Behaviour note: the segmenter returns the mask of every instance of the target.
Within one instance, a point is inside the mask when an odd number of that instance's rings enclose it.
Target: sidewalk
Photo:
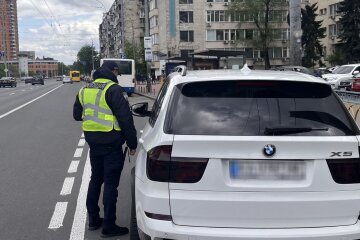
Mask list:
[[[151,93],[147,92],[147,87],[146,83],[141,84],[137,84],[135,90],[135,94],[136,94],[147,97],[151,99],[155,100],[162,85],[161,84],[157,82],[158,83],[153,83],[151,86]]]

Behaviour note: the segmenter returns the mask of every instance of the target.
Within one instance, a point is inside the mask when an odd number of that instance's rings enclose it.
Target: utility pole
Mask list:
[[[289,5],[290,30],[290,63],[291,65],[300,66],[302,65],[302,52],[301,39],[302,35],[301,22],[301,0],[290,0]]]
[[[145,37],[150,37],[150,33],[149,18],[149,9],[148,0],[146,0],[144,1],[145,19]],[[146,62],[147,66],[147,92],[150,93],[151,91],[151,78],[150,80],[151,74],[151,64],[150,62]]]
[[[93,39],[92,41],[92,45],[91,49],[92,53],[92,70],[94,70],[94,55],[93,50],[94,48],[93,43]]]

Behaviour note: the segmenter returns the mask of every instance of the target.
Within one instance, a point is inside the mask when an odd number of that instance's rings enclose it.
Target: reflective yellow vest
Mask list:
[[[80,89],[78,96],[81,104],[83,108],[83,112],[82,117],[83,117],[83,121],[82,125],[83,131],[90,131],[109,132],[114,129],[118,131],[121,130],[119,126],[116,118],[113,114],[106,101],[105,96],[107,91],[109,87],[116,83],[112,81],[107,79],[96,79],[95,81],[90,83],[85,87]]]

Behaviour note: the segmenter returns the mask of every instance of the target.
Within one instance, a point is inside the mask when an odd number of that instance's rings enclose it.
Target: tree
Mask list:
[[[317,61],[322,66],[321,58],[323,49],[319,39],[325,38],[326,27],[322,27],[322,21],[316,21],[316,17],[319,15],[315,13],[318,10],[317,3],[310,5],[306,5],[305,9],[302,9],[302,21],[301,23],[303,32],[302,39],[302,47],[304,50],[304,56],[302,59],[302,65],[306,67],[314,67]]]
[[[344,0],[339,3],[338,12],[342,16],[339,21],[340,26],[342,27],[342,31],[337,30],[340,32],[339,37],[342,44],[340,48],[343,52],[347,61],[351,63],[360,61],[360,0]]]
[[[130,42],[126,40],[125,42],[125,46],[124,50],[126,57],[126,58],[135,60],[136,69],[137,73],[146,73],[146,63],[144,59],[145,59],[145,50],[142,44],[140,47],[139,44],[133,43]]]
[[[261,49],[261,56],[263,57],[265,64],[265,69],[271,69],[270,61],[269,50],[272,45],[272,41],[274,38],[275,29],[279,29],[282,23],[286,21],[283,16],[287,9],[288,3],[284,0],[236,0],[229,4],[228,14],[231,18],[239,21],[239,28],[242,29],[242,22],[246,22],[247,25],[249,22],[253,22],[254,27],[256,31],[251,31],[245,32],[245,40],[252,42],[253,46],[257,47]]]
[[[328,60],[329,62],[332,66],[337,65],[341,65],[346,64],[345,56],[342,52],[341,50],[336,50],[334,53],[328,56]]]
[[[99,53],[95,50],[94,46],[88,45],[84,45],[79,51],[77,55],[77,61],[73,63],[72,70],[78,70],[82,72],[83,73],[90,75],[91,71],[93,68],[93,61],[91,60],[94,60],[94,67],[95,69],[99,67],[100,66],[100,62]],[[91,58],[93,57],[94,59]]]
[[[62,62],[59,62],[58,65],[58,71],[59,75],[64,75],[68,73],[70,69],[70,67],[66,65]]]

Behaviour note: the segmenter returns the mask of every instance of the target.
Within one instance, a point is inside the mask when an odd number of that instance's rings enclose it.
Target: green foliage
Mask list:
[[[347,60],[347,62],[352,63],[360,62],[360,0],[343,0],[339,6],[338,11],[342,16],[339,21],[340,25],[342,26],[342,30],[340,33],[339,37],[342,43],[341,48]]]
[[[302,65],[306,67],[314,67],[318,61],[319,66],[323,63],[320,61],[322,54],[322,46],[319,40],[325,37],[326,28],[322,27],[322,21],[316,21],[316,17],[319,15],[316,12],[318,8],[316,3],[312,5],[306,5],[305,9],[302,9],[302,21],[301,23],[303,32],[302,39],[302,47],[304,50],[304,56],[302,60]]]
[[[285,0],[235,0],[234,2],[230,3],[228,8],[227,15],[230,15],[232,19],[239,19],[239,29],[242,29],[242,25],[245,19],[249,19],[253,20],[253,29],[257,29],[257,37],[250,39],[253,47],[260,48],[263,53],[263,57],[265,61],[265,69],[270,69],[269,49],[271,46],[273,38],[273,29],[279,29],[284,20],[282,16],[283,11],[287,10],[288,4]],[[248,20],[246,24],[250,24]]]
[[[70,70],[70,67],[66,65],[62,62],[59,62],[58,65],[58,71],[59,75],[68,75]]]
[[[128,59],[133,59],[135,60],[136,70],[137,73],[146,73],[146,62],[144,61],[145,57],[145,50],[143,46],[143,45],[134,43],[128,42],[130,41],[125,41],[125,46],[124,51]]]
[[[339,49],[337,50],[332,54],[328,56],[328,60],[332,66],[337,65],[341,65],[346,64],[347,61],[346,60],[345,54],[344,54],[341,49],[340,51]]]
[[[4,64],[0,64],[0,78],[3,77],[7,76],[6,75],[5,70],[4,72],[5,66]]]
[[[82,73],[80,74],[85,74],[90,75],[91,71],[93,68],[92,61],[92,57],[94,57],[94,67],[95,69],[99,67],[100,65],[100,59],[99,54],[92,45],[84,45],[79,51],[77,55],[77,59],[70,68],[70,70],[78,70]]]

